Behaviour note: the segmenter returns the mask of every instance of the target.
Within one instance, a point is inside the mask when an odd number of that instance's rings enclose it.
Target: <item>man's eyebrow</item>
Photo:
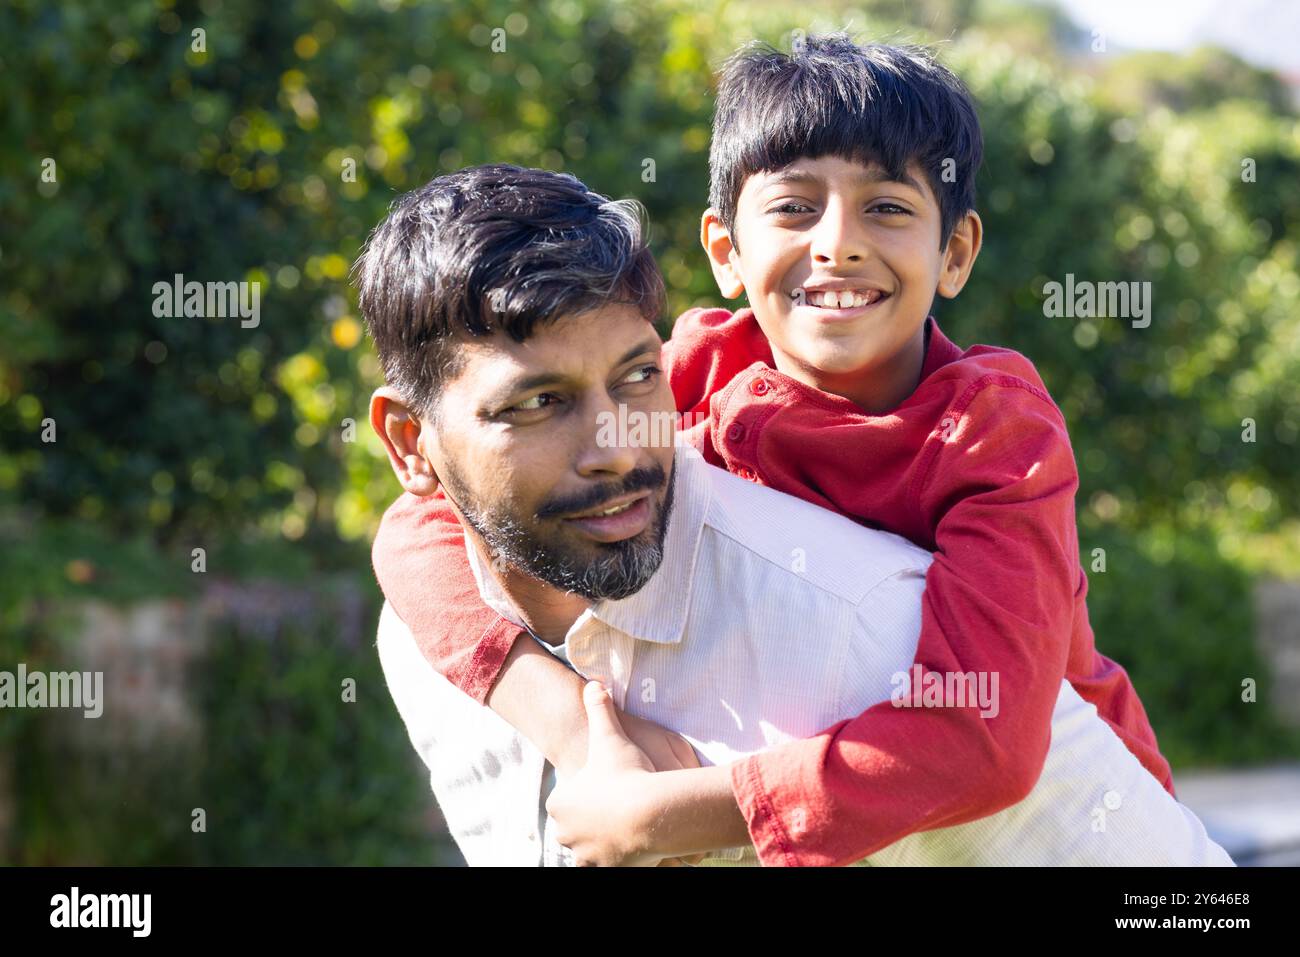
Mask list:
[[[624,364],[642,353],[658,350],[662,347],[663,343],[657,336],[641,340],[641,342],[629,349],[615,364],[616,366]]]
[[[543,372],[507,382],[499,392],[496,401],[504,401],[513,395],[544,386],[562,383],[568,378],[561,373],[551,372]],[[657,337],[653,339],[647,338],[632,347],[619,358],[614,365],[622,365],[642,353],[659,350],[663,344]]]
[[[894,176],[879,166],[873,166],[865,170],[854,174],[854,179],[860,182],[873,183],[898,183],[920,192],[925,192],[917,180],[904,170],[899,176]],[[822,182],[822,178],[804,170],[790,170],[786,169],[770,174],[765,186],[772,186],[792,184],[813,184]]]

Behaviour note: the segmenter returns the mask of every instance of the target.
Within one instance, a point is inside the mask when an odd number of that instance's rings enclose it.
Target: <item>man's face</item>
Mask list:
[[[739,196],[734,230],[739,246],[736,264],[757,320],[778,356],[818,378],[869,374],[884,367],[919,341],[943,267],[940,208],[920,169],[913,164],[906,170],[912,183],[886,179],[880,168],[829,156],[798,160],[782,170],[749,176]]]
[[[618,422],[620,404],[626,405],[625,421],[636,422],[635,416],[672,415],[674,399],[659,365],[661,342],[652,325],[632,306],[613,305],[537,327],[530,339],[520,344],[500,333],[482,339],[462,338],[464,362],[459,373],[442,385],[436,422],[421,429],[424,452],[468,524],[480,535],[494,556],[529,576],[592,600],[623,598],[641,588],[659,566],[671,505],[673,447],[631,447],[609,441],[608,415]]]

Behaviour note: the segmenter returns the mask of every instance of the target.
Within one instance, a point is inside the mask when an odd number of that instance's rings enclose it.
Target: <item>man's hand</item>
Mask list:
[[[656,866],[666,858],[651,851],[645,823],[650,817],[642,803],[648,791],[646,776],[658,771],[700,766],[693,750],[685,740],[650,722],[621,715],[621,720],[637,727],[650,748],[657,750],[662,768],[628,736],[610,696],[598,682],[588,682],[583,692],[588,724],[588,754],[585,766],[574,776],[558,781],[546,804],[547,813],[555,820],[557,841],[571,850],[578,866]]]

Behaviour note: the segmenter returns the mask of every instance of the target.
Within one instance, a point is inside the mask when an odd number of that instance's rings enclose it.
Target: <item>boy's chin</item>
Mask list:
[[[859,373],[867,374],[902,359],[909,353],[915,332],[910,330],[905,332],[890,323],[879,323],[856,329],[816,330],[811,335],[806,331],[788,343],[788,353],[800,363],[811,369],[839,377]],[[923,320],[915,325],[918,332],[924,324]]]
[[[833,341],[818,340],[795,344],[791,354],[799,363],[818,375],[840,378],[869,374],[872,369],[877,369],[891,357],[886,354],[885,343],[873,341],[875,337],[864,337],[852,340],[841,339]]]

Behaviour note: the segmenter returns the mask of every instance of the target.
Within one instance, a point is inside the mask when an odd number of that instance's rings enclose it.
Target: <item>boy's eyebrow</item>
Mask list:
[[[566,380],[567,376],[556,372],[542,372],[513,381],[508,381],[494,396],[493,402],[504,401],[513,395],[547,385],[561,383]],[[614,367],[624,364],[640,354],[657,350],[662,347],[662,343],[656,336],[653,340],[648,337],[629,349],[614,363]]]
[[[873,184],[882,183],[897,183],[911,188],[920,193],[925,192],[917,180],[904,170],[899,177],[892,176],[885,170],[877,166],[873,166],[852,176],[857,181]],[[820,183],[823,179],[808,171],[784,169],[770,174],[766,186],[797,184]]]

